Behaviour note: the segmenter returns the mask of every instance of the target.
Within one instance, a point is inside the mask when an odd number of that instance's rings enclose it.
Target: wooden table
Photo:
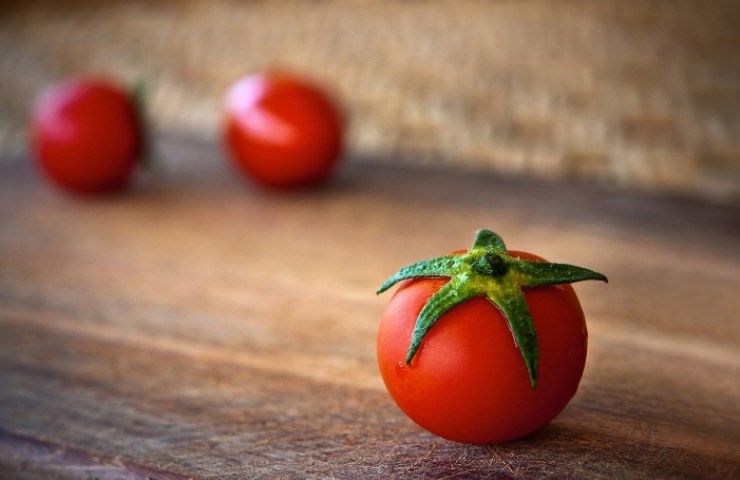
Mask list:
[[[4,158],[0,170],[0,478],[178,479],[183,478],[650,478],[679,477],[736,478],[740,473],[740,249],[740,208],[615,193],[577,185],[541,184],[434,168],[423,170],[368,161],[349,164],[330,187],[315,192],[272,194],[247,186],[227,169],[215,145],[171,136],[163,146],[164,165],[126,194],[114,198],[90,200],[67,197],[41,183],[24,158]],[[589,358],[580,390],[566,410],[545,429],[521,441],[490,447],[456,444],[432,436],[405,419],[386,393],[376,369],[374,347],[377,321],[386,297],[375,297],[374,288],[401,264],[466,246],[480,226],[501,232],[510,246],[539,252],[548,258],[588,266],[608,274],[611,283],[577,285],[590,328]]]

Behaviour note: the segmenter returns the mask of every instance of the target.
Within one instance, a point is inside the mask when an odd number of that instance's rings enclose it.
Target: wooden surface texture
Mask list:
[[[123,196],[93,200],[70,198],[46,187],[21,156],[0,161],[0,478],[180,479],[303,478],[737,478],[740,473],[740,249],[740,210],[737,205],[714,206],[681,200],[621,195],[569,184],[538,184],[440,169],[420,170],[371,161],[349,163],[334,183],[319,191],[277,195],[246,186],[225,167],[216,145],[172,137],[162,146],[163,165]],[[536,251],[547,258],[587,266],[609,274],[610,283],[577,285],[590,330],[589,355],[583,382],[573,402],[547,428],[525,439],[500,446],[470,446],[437,439],[408,421],[385,392],[375,364],[374,343],[378,318],[387,297],[375,297],[374,288],[401,264],[467,246],[476,228],[498,230],[512,248]]]

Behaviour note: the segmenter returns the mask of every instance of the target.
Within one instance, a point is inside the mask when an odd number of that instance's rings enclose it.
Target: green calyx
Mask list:
[[[133,104],[138,124],[139,132],[141,143],[141,149],[138,160],[140,165],[145,168],[151,168],[154,163],[154,156],[151,139],[149,119],[147,115],[147,108],[146,108],[148,96],[146,85],[143,80],[138,80],[130,89],[129,93]]]
[[[484,296],[502,313],[508,324],[528,372],[532,388],[536,388],[537,380],[539,350],[537,333],[523,293],[523,288],[561,284],[589,280],[599,280],[607,282],[607,277],[600,273],[572,265],[531,261],[510,256],[501,237],[489,230],[477,231],[474,243],[466,253],[448,255],[425,260],[406,266],[384,282],[376,292],[380,294],[402,280],[423,277],[449,277],[450,281],[429,299],[418,316],[407,353],[406,364],[410,364],[419,348],[424,337],[444,313],[459,304],[476,297]]]

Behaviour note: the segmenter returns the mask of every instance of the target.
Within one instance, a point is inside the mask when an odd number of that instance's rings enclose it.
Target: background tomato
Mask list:
[[[274,73],[248,76],[237,81],[231,88],[226,98],[224,136],[235,165],[248,176],[263,185],[286,188],[314,184],[326,179],[337,164],[342,146],[343,130],[342,119],[337,108],[327,95],[318,88],[305,80],[290,75]]]
[[[437,278],[421,278],[407,281],[401,285],[388,304],[382,316],[377,343],[378,362],[383,379],[392,397],[401,409],[420,426],[447,439],[475,443],[498,443],[522,437],[543,427],[561,411],[576,392],[585,364],[587,344],[587,332],[583,313],[575,293],[569,284],[524,289],[524,294],[539,337],[540,363],[538,386],[533,390],[520,353],[503,316],[486,298],[478,297],[456,306],[444,314],[424,338],[419,350],[408,367],[404,362],[415,322],[423,306],[448,280]],[[545,261],[532,254],[510,251],[511,256],[529,260]]]
[[[50,87],[38,100],[33,115],[31,130],[32,148],[43,171],[59,185],[75,192],[100,192],[118,189],[126,184],[142,152],[142,135],[135,103],[127,91],[110,81],[101,79],[76,79]]]

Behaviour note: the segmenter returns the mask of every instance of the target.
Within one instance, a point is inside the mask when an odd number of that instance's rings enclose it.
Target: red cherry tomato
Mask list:
[[[451,440],[474,443],[497,443],[516,439],[538,430],[552,420],[566,405],[576,392],[585,364],[587,345],[587,332],[583,313],[575,293],[570,284],[523,289],[525,298],[539,338],[540,358],[538,388],[532,389],[526,369],[506,321],[497,308],[484,298],[478,297],[460,304],[447,311],[429,331],[410,365],[404,363],[415,322],[423,306],[449,280],[442,278],[421,278],[406,281],[393,296],[382,315],[377,343],[378,362],[383,379],[393,399],[410,418],[427,430]],[[528,253],[511,251],[510,255],[527,260],[544,261],[539,257]]]
[[[60,186],[76,192],[101,192],[119,189],[126,184],[142,151],[142,136],[135,105],[128,92],[111,82],[100,79],[78,79],[65,82],[51,87],[39,98],[33,116],[31,130],[32,148],[43,171]]]
[[[263,185],[280,188],[298,187],[317,183],[325,180],[336,166],[341,152],[343,131],[342,119],[337,108],[326,94],[306,81],[286,74],[261,74],[241,78],[231,87],[226,99],[224,137],[235,165],[249,177]]]

